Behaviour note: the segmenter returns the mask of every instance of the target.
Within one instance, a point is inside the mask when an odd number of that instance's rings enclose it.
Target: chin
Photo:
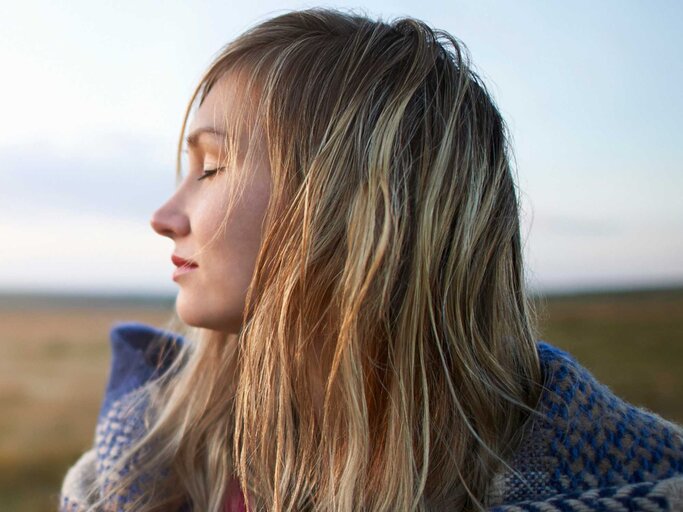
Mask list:
[[[241,319],[231,315],[212,312],[208,311],[204,308],[199,307],[195,304],[187,304],[183,297],[182,292],[177,296],[175,307],[178,317],[186,324],[190,326],[229,333],[238,333],[241,327]]]

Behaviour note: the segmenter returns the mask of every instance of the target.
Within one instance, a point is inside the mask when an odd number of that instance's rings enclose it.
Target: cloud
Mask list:
[[[71,149],[39,142],[33,145],[0,148],[0,214],[4,220],[0,225],[0,236],[5,248],[0,254],[0,287],[69,291],[147,291],[172,292],[176,289],[170,278],[173,266],[170,261],[173,243],[153,232],[149,220],[154,210],[172,194],[175,182],[171,150],[166,163],[159,146],[154,140],[122,135],[111,134],[92,138]]]
[[[585,215],[549,214],[545,213],[533,220],[533,229],[537,230],[539,234],[563,237],[610,237],[618,235],[623,232],[624,228],[623,224],[613,219],[598,218]]]
[[[158,156],[159,151],[152,141],[141,141],[123,136],[111,136],[106,139],[87,143],[75,150],[67,150],[56,148],[44,143],[8,148],[0,148],[0,213],[14,221],[20,218],[33,218],[39,211],[54,209],[82,215],[86,214],[132,220],[148,220],[152,213],[173,191],[175,182],[172,153],[164,160]]]
[[[38,208],[35,218],[23,218],[0,224],[0,239],[5,241],[6,247],[0,254],[0,285],[4,288],[31,288],[41,290],[80,291],[156,291],[166,293],[175,291],[175,287],[171,280],[172,264],[170,258],[173,242],[158,236],[145,222],[94,215],[83,215],[63,210]]]

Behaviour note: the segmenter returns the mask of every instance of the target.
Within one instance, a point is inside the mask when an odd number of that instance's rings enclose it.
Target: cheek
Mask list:
[[[216,238],[211,251],[211,264],[214,270],[212,277],[219,283],[221,288],[232,291],[238,289],[241,294],[248,285],[252,275],[256,257],[259,247],[259,240],[253,229],[240,222],[236,218],[229,220],[225,227]]]
[[[206,197],[198,208],[195,217],[195,226],[192,227],[196,233],[201,233],[201,237],[208,240],[217,232],[223,220],[226,211],[226,207],[219,194],[212,190],[212,193]]]
[[[216,241],[217,253],[227,256],[230,260],[238,264],[240,272],[251,271],[255,262],[261,243],[263,217],[265,213],[265,204],[262,197],[254,193],[254,189],[247,189],[242,197],[232,208],[224,228],[220,232]],[[217,231],[223,218],[222,215],[216,215],[206,223],[213,225],[213,231]]]
[[[251,279],[259,242],[252,228],[246,220],[243,211],[238,207],[233,210],[224,227],[220,228],[223,216],[213,215],[206,217],[204,225],[206,229],[201,235],[202,245],[211,242],[206,251],[204,280],[207,289],[211,289],[215,298],[232,303],[239,299],[246,293],[246,289]]]
[[[207,244],[216,235],[207,252],[207,271],[205,278],[215,280],[210,285],[216,292],[220,291],[234,298],[244,293],[252,277],[256,258],[261,244],[262,224],[268,197],[254,187],[249,187],[230,211],[225,225],[221,227],[225,215],[226,207],[222,191],[206,198],[201,211],[197,211],[196,224],[193,229],[198,236],[201,245]]]

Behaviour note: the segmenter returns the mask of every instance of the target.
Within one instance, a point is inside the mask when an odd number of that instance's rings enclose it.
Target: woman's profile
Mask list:
[[[252,27],[223,48],[199,82],[183,120],[175,193],[151,216],[152,229],[174,242],[177,317],[163,330],[140,324],[119,324],[111,330],[112,366],[93,447],[66,473],[59,510],[210,511],[252,511],[674,510],[683,503],[683,430],[677,425],[617,398],[568,354],[537,338],[533,309],[525,287],[519,205],[507,128],[492,98],[471,65],[465,45],[451,35],[408,16],[388,22],[330,9],[317,8],[283,13]]]

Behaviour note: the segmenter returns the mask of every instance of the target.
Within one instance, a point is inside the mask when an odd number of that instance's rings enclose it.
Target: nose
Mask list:
[[[150,220],[150,224],[153,230],[159,234],[174,239],[187,235],[190,231],[190,225],[188,216],[182,211],[176,207],[170,200],[154,212]]]

